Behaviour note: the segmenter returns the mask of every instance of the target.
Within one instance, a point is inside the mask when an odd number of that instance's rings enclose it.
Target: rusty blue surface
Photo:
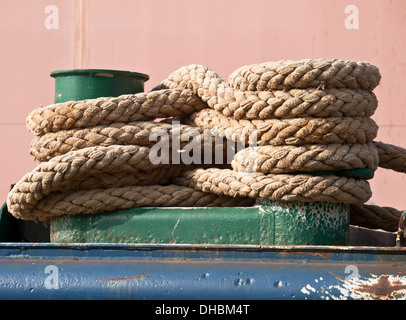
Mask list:
[[[281,299],[285,300],[324,299],[406,299],[406,248],[384,248],[300,246],[212,245],[109,244],[98,244],[0,243],[0,299],[93,299],[202,300]]]

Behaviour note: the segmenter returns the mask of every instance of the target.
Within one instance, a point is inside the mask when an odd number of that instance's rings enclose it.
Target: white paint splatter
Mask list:
[[[180,219],[179,217],[172,231],[172,236],[174,233],[174,232],[178,225],[180,221]]]
[[[369,287],[373,286],[377,284],[377,275],[371,275],[371,278],[364,279],[358,278],[352,278],[351,280],[347,280],[343,279],[341,284],[329,287],[329,289],[333,288],[339,291],[339,296],[330,295],[331,298],[337,300],[348,300],[346,299],[364,300],[389,299],[406,300],[406,290],[402,290],[398,291],[391,297],[387,296],[382,296],[380,297],[367,292],[362,292],[357,289],[363,286]],[[393,276],[391,275],[387,277],[389,282],[399,281],[401,283],[406,283],[406,277]]]
[[[310,284],[309,284],[305,286],[307,287],[306,288],[311,291],[314,292],[316,292],[316,288],[315,290],[314,288],[310,286]]]

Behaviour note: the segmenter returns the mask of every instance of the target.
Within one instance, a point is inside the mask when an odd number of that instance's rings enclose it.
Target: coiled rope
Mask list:
[[[34,158],[41,162],[32,172],[26,174],[11,190],[7,199],[8,210],[17,218],[46,221],[55,216],[106,211],[144,206],[240,206],[253,205],[256,199],[313,202],[317,201],[340,202],[352,205],[352,216],[356,217],[360,207],[365,211],[367,207],[362,205],[373,195],[367,180],[333,174],[339,170],[362,169],[375,170],[379,166],[405,172],[405,149],[374,141],[379,126],[370,118],[377,106],[377,99],[372,91],[380,83],[379,69],[366,62],[321,59],[295,61],[286,60],[245,66],[232,73],[226,83],[212,69],[199,65],[185,66],[174,72],[151,92],[62,103],[37,108],[27,117],[27,128],[34,136],[30,151]],[[237,153],[231,163],[216,164],[152,163],[149,155],[156,142],[151,140],[150,135],[153,130],[165,132],[170,146],[174,138],[194,130],[198,132],[195,142],[201,147],[207,133],[247,145],[255,132],[256,146],[243,149]],[[156,122],[157,118],[178,119],[182,123],[176,127],[170,122]],[[386,222],[385,229],[393,228]]]

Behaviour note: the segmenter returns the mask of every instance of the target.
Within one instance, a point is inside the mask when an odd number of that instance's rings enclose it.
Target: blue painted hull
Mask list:
[[[231,245],[87,244],[21,243],[0,243],[0,299],[86,299],[193,300],[264,300],[280,300],[383,299],[406,299],[406,248],[363,247],[279,246]]]

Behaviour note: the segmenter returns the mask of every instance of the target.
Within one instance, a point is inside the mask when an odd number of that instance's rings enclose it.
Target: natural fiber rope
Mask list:
[[[302,165],[301,171],[317,168],[331,169],[362,168],[376,169],[379,150],[379,166],[390,151],[372,141],[376,137],[377,125],[369,118],[376,110],[377,100],[372,91],[378,84],[380,77],[378,69],[370,63],[320,59],[316,60],[288,61],[253,65],[240,68],[230,76],[228,84],[209,68],[197,65],[183,67],[173,73],[152,92],[51,105],[34,110],[27,119],[27,128],[36,135],[32,143],[31,152],[34,157],[43,162],[32,172],[23,177],[10,192],[7,203],[12,214],[25,219],[46,220],[55,215],[98,212],[138,206],[174,204],[192,206],[194,201],[186,202],[175,196],[175,188],[188,199],[209,198],[216,204],[252,203],[254,198],[291,201],[323,201],[362,204],[372,195],[367,181],[334,176],[321,176],[277,174],[271,172],[294,172]],[[152,142],[147,139],[151,130],[158,127],[168,133],[169,140],[173,135],[171,124],[144,121],[163,117],[186,117],[187,126],[181,125],[179,130],[206,129],[235,141],[251,142],[250,130],[256,134],[261,172],[249,173],[217,168],[198,169],[180,165],[151,166],[145,156]],[[232,162],[238,171],[248,165],[240,159],[247,150],[242,150]],[[188,187],[163,186],[174,182]],[[285,158],[275,159],[282,153],[287,153]]]
[[[31,143],[30,153],[36,159],[40,161],[46,161],[54,157],[67,153],[67,152],[89,147],[98,146],[125,145],[134,145],[151,147],[157,142],[150,139],[151,132],[166,133],[171,140],[177,129],[179,135],[186,134],[191,129],[195,130],[198,128],[192,128],[186,125],[179,125],[178,129],[169,124],[150,121],[140,121],[125,123],[119,122],[106,125],[100,125],[88,128],[73,129],[47,133],[43,135],[34,137]],[[181,147],[188,142],[181,141]]]
[[[345,60],[336,60],[323,59],[313,60],[308,59],[299,61],[283,60],[279,62],[255,64],[239,68],[230,75],[228,82],[232,87],[245,91],[252,90],[258,91],[272,89],[301,88],[325,86],[325,87],[363,89],[372,91],[379,83],[381,77],[378,68],[367,62],[357,62]]]
[[[44,199],[39,200],[30,212],[30,219],[37,220],[47,221],[53,217],[65,215],[72,215],[81,213],[86,214],[94,213],[105,211],[121,210],[138,207],[228,207],[235,206],[240,207],[253,205],[255,201],[254,199],[236,197],[221,196],[211,193],[203,192],[192,188],[175,185],[154,185],[150,186],[130,186],[118,188],[83,190],[66,193],[52,193]]]
[[[279,86],[282,91],[278,91],[278,86],[274,87],[261,86],[241,89],[232,76],[228,84],[209,68],[199,65],[190,65],[182,67],[171,74],[156,89],[170,88],[175,89],[190,89],[212,108],[226,116],[238,119],[259,119],[305,117],[358,116],[368,116],[373,114],[377,105],[376,97],[372,92],[363,90],[350,90],[344,86],[334,87],[324,90],[320,90],[316,87],[324,86],[325,82],[321,80],[316,82],[317,85],[305,85],[306,81],[298,82],[296,88],[301,88],[305,90],[291,90],[287,87]],[[366,70],[374,83],[380,79],[379,72],[375,66],[370,65],[361,67]],[[323,78],[333,78],[331,85],[334,81],[334,75],[331,71],[338,71],[333,67],[328,75],[324,74]],[[338,61],[346,72],[337,75],[341,77],[348,71],[343,61]],[[315,75],[323,71],[317,67],[311,74]],[[270,68],[274,68],[275,63],[268,63]],[[366,82],[361,80],[364,75],[360,75],[360,82]],[[360,72],[357,68],[356,75]],[[284,70],[285,74],[290,70]],[[303,84],[302,88],[299,84]]]
[[[125,122],[151,120],[158,118],[162,118],[190,114],[203,108],[206,107],[199,98],[195,96],[191,90],[183,90],[175,89],[173,90],[161,90],[157,92],[142,93],[131,95],[125,95],[114,98],[102,98],[79,101],[74,101],[37,108],[27,118],[27,127],[30,132],[36,135],[41,135],[50,132],[56,132],[73,128],[77,128],[92,127],[97,125],[110,124],[117,122]]]
[[[56,132],[73,128],[91,127],[101,124],[110,124],[116,122],[124,122],[150,120],[154,118],[176,116],[189,114],[202,109],[204,105],[194,94],[198,94],[201,99],[211,107],[230,117],[230,109],[236,109],[232,114],[237,119],[257,119],[268,119],[274,116],[278,117],[335,116],[371,116],[377,106],[376,97],[371,93],[332,89],[328,92],[311,88],[309,95],[303,90],[292,90],[290,95],[285,92],[250,93],[246,100],[240,97],[248,94],[228,87],[226,83],[207,67],[192,65],[178,70],[162,83],[161,87],[176,87],[171,90],[162,90],[132,95],[125,95],[115,98],[103,98],[58,104],[37,108],[27,117],[27,129],[38,136],[48,132]],[[267,100],[257,104],[253,99]],[[201,86],[203,82],[209,84],[205,87]],[[277,96],[276,101],[271,96]],[[246,103],[247,99],[253,103]]]
[[[368,168],[375,171],[379,163],[378,152],[373,143],[367,144],[341,144],[319,145],[307,145],[299,147],[291,146],[266,146],[243,149],[236,154],[231,164],[234,170],[248,172],[253,171],[265,173],[287,173],[305,171],[316,171],[347,170],[357,168]]]
[[[276,200],[309,202],[320,201],[350,203],[362,203],[368,200],[371,195],[369,184],[363,180],[357,180],[345,177],[327,176],[293,175],[277,174],[247,173],[224,169],[211,168],[209,169],[197,169],[184,172],[180,177],[173,179],[174,183],[195,188],[202,191],[231,196],[249,197],[266,200]]]
[[[398,231],[399,220],[402,212],[394,208],[388,207],[381,207],[373,205],[363,205],[355,204],[350,206],[350,222],[351,224],[373,229],[380,229],[391,232],[395,232]]]
[[[334,143],[357,140],[363,143],[370,141],[375,134],[376,126],[372,121],[369,127],[366,118],[361,118],[365,123],[347,118],[340,122],[339,119],[332,118],[326,119],[316,119],[308,118],[304,119],[270,120],[260,121],[253,123],[246,121],[231,120],[219,114],[213,116],[211,112],[201,112],[191,117],[193,124],[205,129],[214,129],[213,134],[221,134],[234,141],[241,141],[245,143],[249,141],[249,135],[255,133],[255,139],[259,138],[258,145],[281,145],[285,144],[302,145],[309,143]],[[32,140],[30,153],[39,161],[45,161],[70,151],[92,146],[105,146],[117,144],[124,145],[134,144],[151,147],[155,142],[150,140],[149,136],[152,130],[164,130],[171,138],[173,128],[170,124],[151,122],[135,122],[131,123],[117,123],[89,128],[65,130],[55,133],[48,133],[41,136],[37,136]],[[185,125],[179,126],[180,136],[193,128]],[[370,145],[369,149],[374,148]]]
[[[372,141],[376,136],[378,127],[372,119],[368,118],[352,118],[348,117],[344,118],[339,117],[329,118],[307,118],[256,120],[237,120],[226,117],[214,110],[205,109],[201,111],[193,114],[188,118],[197,126],[206,129],[214,129],[223,133],[229,139],[236,141],[243,140],[241,141],[247,144],[254,133],[258,146],[267,145],[293,145],[343,143],[367,143]]]
[[[8,198],[8,209],[18,217],[23,218],[30,213],[39,200],[53,192],[67,192],[71,190],[78,190],[108,187],[120,187],[139,184],[146,185],[153,185],[168,181],[172,177],[177,176],[180,172],[185,170],[185,165],[153,165],[149,159],[149,148],[134,146],[112,146],[108,147],[101,147],[87,148],[70,152],[64,155],[52,158],[50,161],[41,163],[31,172],[25,175],[14,187]]]
[[[234,90],[234,102],[233,100],[216,105],[216,110],[229,117],[233,117],[236,119],[259,119],[309,117],[368,117],[374,114],[377,106],[377,100],[375,95],[371,92],[363,90],[353,90],[345,88],[341,89],[333,88],[322,90],[315,88],[309,88],[307,89],[292,89],[288,91],[277,90],[269,91],[242,91]]]
[[[386,144],[381,142],[374,142],[378,150],[379,157],[380,159],[379,163],[380,167],[393,170],[399,172],[406,173],[406,149],[396,146],[390,144]]]

